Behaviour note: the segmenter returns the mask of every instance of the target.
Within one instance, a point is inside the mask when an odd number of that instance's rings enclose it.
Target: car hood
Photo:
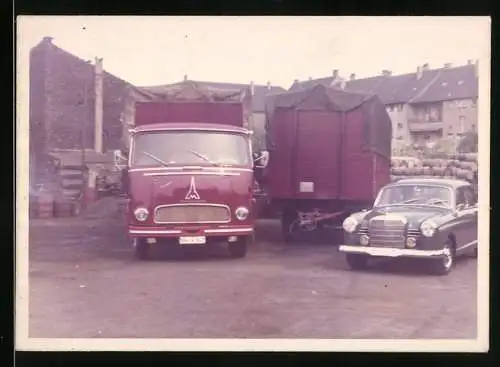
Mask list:
[[[375,208],[370,211],[363,213],[362,217],[364,221],[366,221],[378,216],[387,216],[388,218],[394,216],[403,217],[407,219],[409,225],[415,226],[419,226],[423,222],[428,219],[433,218],[438,218],[447,214],[449,211],[445,209],[441,208],[434,208],[415,206],[410,207],[406,206],[392,206],[394,207]]]

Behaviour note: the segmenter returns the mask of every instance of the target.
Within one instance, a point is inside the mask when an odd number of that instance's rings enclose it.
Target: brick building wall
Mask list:
[[[81,149],[83,144],[88,149],[94,149],[94,116],[95,112],[94,69],[93,65],[69,53],[53,44],[50,38],[45,38],[30,51],[30,124],[34,149],[41,151],[48,151],[72,149]],[[122,131],[120,117],[123,109],[128,83],[104,71],[103,76],[103,151],[120,148]]]

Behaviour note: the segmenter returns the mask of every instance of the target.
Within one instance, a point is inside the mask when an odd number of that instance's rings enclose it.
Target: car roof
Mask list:
[[[195,130],[216,131],[220,131],[236,133],[241,133],[248,134],[249,130],[245,128],[236,126],[222,124],[210,123],[172,123],[159,123],[136,126],[132,131],[138,132],[151,131],[174,130],[190,130],[197,129]]]
[[[454,189],[459,187],[471,185],[468,181],[458,179],[436,178],[404,178],[406,179],[401,179],[390,184],[387,186],[395,186],[400,184],[423,185],[429,184],[430,185],[436,185],[445,186]]]

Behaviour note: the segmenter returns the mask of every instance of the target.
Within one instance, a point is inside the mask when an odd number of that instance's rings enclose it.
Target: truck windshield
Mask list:
[[[243,135],[234,133],[203,131],[161,131],[159,132],[145,132],[139,133],[134,137],[131,165],[137,167],[150,167],[174,165],[184,165],[251,166],[251,159],[248,138]]]
[[[376,207],[392,205],[420,205],[444,207],[449,208],[451,205],[452,194],[450,189],[446,187],[427,185],[397,185],[383,188],[375,204]]]

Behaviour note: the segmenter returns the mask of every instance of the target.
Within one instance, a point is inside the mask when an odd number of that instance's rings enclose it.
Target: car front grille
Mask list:
[[[168,206],[159,206],[155,211],[154,219],[155,223],[165,224],[186,223],[228,223],[231,218],[229,209],[225,206],[213,205],[172,205]]]
[[[374,246],[384,247],[403,248],[405,247],[405,230],[406,224],[403,220],[391,219],[378,219],[374,218],[370,220],[368,228],[368,234],[370,238],[370,244]]]

